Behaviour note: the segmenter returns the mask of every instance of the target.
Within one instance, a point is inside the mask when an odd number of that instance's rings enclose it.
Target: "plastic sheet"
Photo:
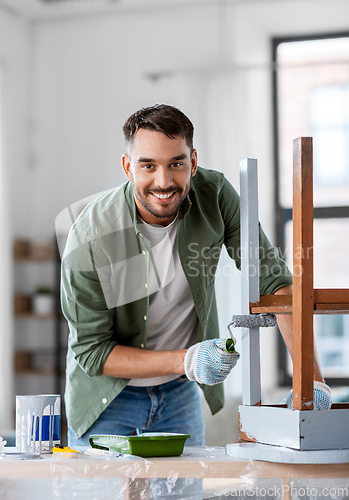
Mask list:
[[[84,459],[78,467],[79,462],[70,463],[57,457],[52,462],[51,467],[55,498],[75,498],[94,499],[164,500],[168,499],[189,500],[235,498],[296,499],[309,500],[328,497],[335,500],[349,497],[349,478],[340,480],[338,476],[345,474],[343,465],[330,466],[335,477],[331,479],[326,471],[326,479],[321,478],[321,471],[325,472],[325,468],[312,465],[294,466],[253,461],[239,461],[227,456],[224,448],[208,447],[198,448],[188,446],[180,457],[150,459],[128,456],[118,458],[102,456],[98,462]],[[319,478],[310,477],[320,472]]]
[[[335,500],[349,499],[349,464],[325,465],[310,465],[280,464],[258,461],[243,461],[226,456],[224,448],[208,447],[185,447],[182,456],[150,459],[126,455],[121,456],[113,455],[96,456],[83,454],[54,454],[37,461],[25,462],[3,460],[0,464],[0,498],[15,500],[71,499],[92,500],[189,500],[238,498],[242,499],[323,500],[327,498]]]
[[[142,458],[129,455],[120,455],[116,454],[100,456],[80,455],[72,456],[70,463],[63,454],[57,454],[52,458],[51,467],[54,498],[64,499],[79,498],[86,500],[136,500],[140,499],[145,500],[170,499],[190,499],[194,500],[203,498],[203,486],[201,477],[180,477],[175,465],[179,458],[183,461],[192,459],[193,453],[196,457],[197,448],[192,448],[193,451],[184,451],[181,457],[174,457],[151,459]],[[205,466],[202,462],[200,476],[204,475]],[[162,471],[166,471],[166,477],[160,477]],[[168,468],[169,460],[171,464]]]

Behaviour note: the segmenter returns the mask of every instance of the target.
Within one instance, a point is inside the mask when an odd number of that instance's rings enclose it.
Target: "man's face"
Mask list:
[[[132,183],[136,204],[140,217],[149,224],[160,224],[166,226],[173,220],[190,189],[191,177],[195,175],[197,168],[197,154],[195,150],[191,153],[190,149],[183,137],[179,136],[172,139],[160,132],[144,129],[139,129],[130,148],[129,154],[122,155],[122,165],[127,177]]]

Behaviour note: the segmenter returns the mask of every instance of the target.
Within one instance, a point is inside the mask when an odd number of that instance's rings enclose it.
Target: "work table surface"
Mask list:
[[[47,478],[64,473],[67,477],[124,478],[157,478],[161,477],[202,478],[238,478],[248,476],[256,478],[278,478],[282,479],[293,478],[349,478],[349,463],[343,464],[322,464],[318,465],[310,464],[284,464],[251,460],[245,460],[235,459],[226,455],[225,448],[215,447],[186,447],[182,455],[178,457],[167,457],[145,458],[125,455],[117,457],[113,456],[94,456],[81,453],[72,455],[63,453],[43,455],[41,459],[27,460],[18,460],[7,458],[0,461],[0,479],[31,478]]]

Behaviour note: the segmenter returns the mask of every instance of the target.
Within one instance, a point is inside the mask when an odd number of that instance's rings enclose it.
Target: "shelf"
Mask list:
[[[14,242],[13,249],[14,260],[17,262],[55,262],[56,260],[55,247],[56,245],[54,240],[48,240],[44,242],[32,241],[17,238]]]
[[[20,376],[25,376],[29,375],[38,376],[52,376],[56,373],[52,367],[46,367],[48,368],[36,369],[16,370],[15,371],[16,374]]]
[[[29,295],[20,293],[16,293],[14,299],[14,314],[15,318],[22,319],[37,319],[42,320],[53,319],[57,317],[57,311],[48,308],[48,312],[36,312],[35,307],[37,305],[35,302],[35,295]],[[50,307],[56,307],[54,301],[50,301]],[[53,300],[57,299],[52,295]]]
[[[64,350],[59,346],[62,342],[63,316],[60,308],[58,299],[60,280],[60,265],[58,249],[55,238],[49,238],[37,241],[23,238],[16,238],[13,247],[13,258],[18,280],[18,286],[24,287],[33,292],[22,292],[15,289],[13,316],[16,322],[16,336],[33,336],[36,347],[28,348],[31,343],[29,338],[25,350],[16,350],[14,354],[15,373],[17,378],[21,380],[17,387],[24,387],[26,391],[37,391],[36,387],[41,386],[46,378],[57,393],[62,393],[62,380],[64,363],[62,354]],[[50,304],[44,305],[39,298],[39,288],[51,288]],[[53,346],[47,349],[39,347],[41,335],[46,337],[50,334],[50,342]],[[30,377],[34,379],[27,383],[25,379]],[[15,343],[19,346],[24,344],[18,341]],[[37,331],[34,336],[33,328]]]
[[[15,262],[19,262],[30,263],[30,262],[37,263],[46,263],[44,262],[50,263],[54,263],[55,261],[56,260],[52,257],[33,257],[29,256],[27,257],[15,257]]]
[[[15,370],[16,375],[19,376],[54,376],[56,375],[56,371],[51,367],[46,367],[48,368],[37,369],[17,370]],[[60,372],[60,376],[65,376],[65,370],[64,370]]]
[[[57,350],[50,348],[44,348],[28,349],[24,350],[16,350],[14,359],[15,373],[19,375],[54,376],[57,375],[57,369],[50,361],[48,364],[48,360],[53,358],[57,354]],[[61,369],[59,374],[64,375],[65,371]],[[65,351],[61,347],[58,352],[62,353]]]
[[[31,311],[27,312],[15,313],[15,317],[19,319],[26,319],[30,318],[35,319],[41,319],[39,320],[46,319],[51,319],[55,318],[55,313],[53,312],[44,314],[40,314],[33,312],[29,312]]]

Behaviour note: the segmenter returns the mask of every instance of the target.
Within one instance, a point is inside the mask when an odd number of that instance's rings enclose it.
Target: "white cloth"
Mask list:
[[[187,348],[195,343],[198,320],[189,286],[182,268],[178,252],[178,247],[176,243],[176,238],[179,221],[177,217],[169,226],[150,225],[141,220],[139,227],[142,234],[151,241],[152,248],[163,243],[163,254],[155,259],[151,268],[154,275],[151,279],[159,279],[155,276],[164,276],[169,266],[169,261],[173,259],[174,269],[174,276],[172,280],[158,291],[150,295],[149,311],[147,329],[147,342],[146,349],[158,351],[178,350]],[[132,379],[128,385],[137,386],[150,386],[162,384],[180,377],[175,374],[161,377],[137,379]]]

